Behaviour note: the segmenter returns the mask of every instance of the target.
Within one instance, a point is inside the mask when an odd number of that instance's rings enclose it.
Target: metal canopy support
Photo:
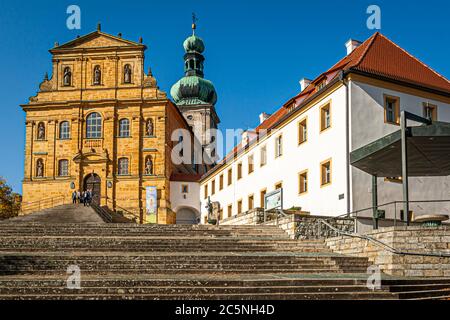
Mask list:
[[[410,223],[409,214],[409,199],[408,176],[408,171],[407,148],[407,120],[405,112],[403,110],[400,117],[401,137],[401,141],[402,163],[402,173],[403,195],[403,210],[406,217],[407,227]]]
[[[378,229],[378,194],[377,175],[372,175],[372,197],[373,217],[373,227],[374,229]]]

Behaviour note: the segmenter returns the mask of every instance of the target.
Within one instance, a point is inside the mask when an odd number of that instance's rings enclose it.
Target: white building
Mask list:
[[[418,115],[431,114],[433,120],[450,122],[450,82],[379,33],[376,33],[363,43],[351,40],[346,43],[347,55],[335,65],[312,81],[305,79],[301,81],[301,92],[287,102],[272,115],[261,114],[261,125],[252,132],[246,133],[241,143],[220,163],[200,179],[200,200],[197,209],[201,211],[203,224],[207,216],[206,204],[209,196],[211,201],[220,203],[222,219],[241,213],[256,207],[263,207],[264,195],[278,188],[283,187],[283,209],[298,207],[315,215],[335,216],[372,206],[371,176],[349,165],[350,152],[399,129],[400,111],[406,110]],[[416,200],[450,198],[450,177],[436,178],[410,178],[410,200]],[[394,179],[379,178],[378,191],[379,204],[402,199],[402,186]],[[400,206],[395,214],[393,208],[386,208],[387,219],[399,214]],[[449,203],[439,208],[440,213],[450,213]],[[410,208],[417,213],[428,208],[418,205]],[[365,211],[362,215],[371,216],[372,211]],[[266,135],[261,134],[264,130],[268,130]]]

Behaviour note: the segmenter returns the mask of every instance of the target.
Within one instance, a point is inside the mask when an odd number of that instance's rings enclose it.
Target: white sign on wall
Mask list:
[[[264,208],[267,212],[267,210],[278,209],[282,210],[283,208],[283,190],[282,188],[274,191],[265,195],[264,200]]]

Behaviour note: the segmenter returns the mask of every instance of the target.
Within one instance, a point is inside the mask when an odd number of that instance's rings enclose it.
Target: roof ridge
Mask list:
[[[80,41],[84,39],[88,39],[90,37],[97,35],[108,37],[113,39],[119,41],[130,44],[130,45],[139,46],[145,46],[141,43],[115,36],[111,34],[107,33],[97,30],[95,30],[84,35],[68,41],[58,46],[51,49],[52,50],[59,49],[70,45]]]
[[[367,40],[365,41],[369,41],[369,42],[364,50],[364,51],[361,55],[357,61],[352,67],[356,67],[362,62],[364,58],[367,54],[369,50],[372,46],[375,40],[378,35],[382,35],[378,31]]]
[[[435,74],[441,78],[446,81],[450,84],[450,81],[442,75],[426,64],[417,58],[401,47],[391,40],[385,36],[381,34],[379,35],[383,37],[383,38],[395,46],[403,52],[422,65],[430,70]]]

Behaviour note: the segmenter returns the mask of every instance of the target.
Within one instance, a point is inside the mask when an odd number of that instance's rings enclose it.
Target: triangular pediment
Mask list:
[[[100,31],[96,31],[56,47],[50,51],[61,50],[70,50],[96,48],[123,47],[145,47],[144,45],[139,43],[120,38],[109,34],[104,33]]]

